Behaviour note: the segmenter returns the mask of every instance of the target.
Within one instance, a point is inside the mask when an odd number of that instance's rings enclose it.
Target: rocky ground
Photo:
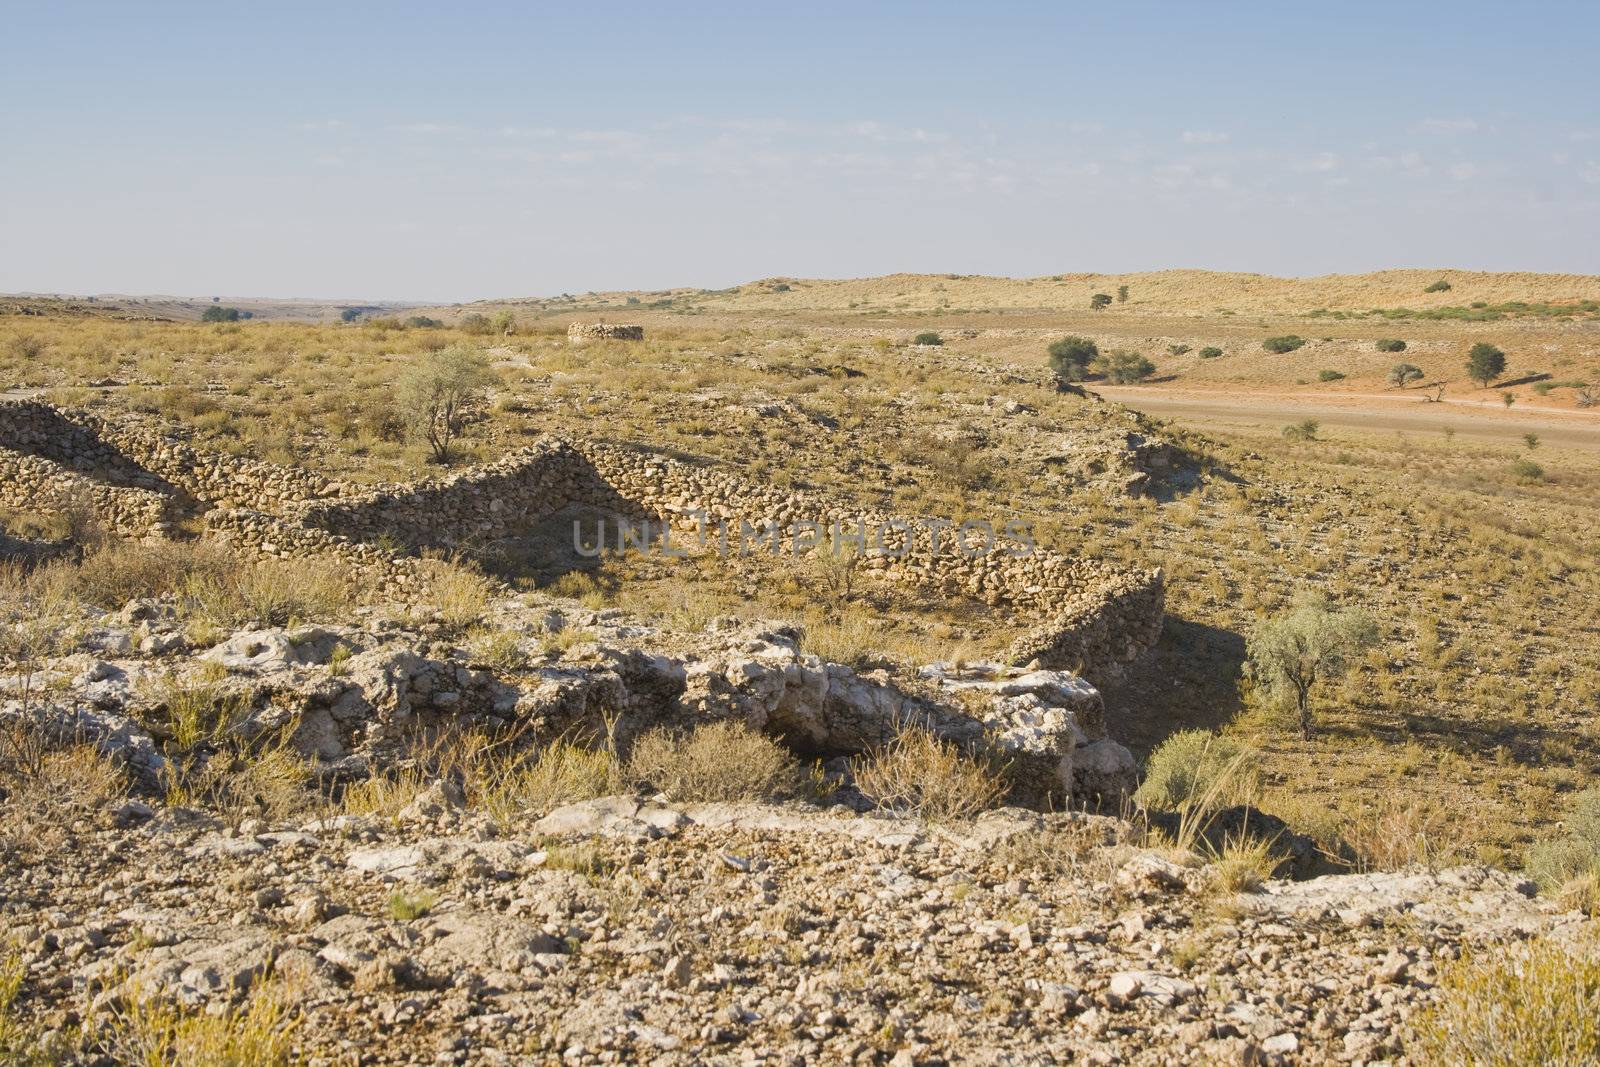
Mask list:
[[[1463,949],[1578,927],[1514,876],[1478,867],[1268,883],[1259,893],[1218,893],[1204,868],[1128,844],[1129,825],[1110,818],[1001,809],[965,825],[935,828],[911,820],[800,806],[669,804],[623,797],[580,802],[508,831],[453,804],[448,789],[434,789],[393,820],[344,816],[284,827],[248,821],[235,829],[198,810],[130,803],[83,818],[47,858],[4,855],[0,922],[27,969],[20,1012],[59,1034],[130,995],[167,994],[194,1008],[224,1004],[271,985],[288,992],[296,1051],[310,1064],[613,1062],[850,1063],[1328,1063],[1404,1062],[1413,1019],[1432,997],[1437,962]]]
[[[503,733],[511,722],[548,745],[598,715],[615,745],[657,726],[732,720],[821,753],[869,749],[909,716],[963,746],[984,735],[1012,761],[1013,792],[1044,804],[1127,795],[1133,764],[1107,732],[1099,693],[1069,674],[989,667],[857,672],[802,653],[793,631],[727,620],[694,635],[643,627],[622,613],[523,596],[497,604],[473,633],[365,609],[351,623],[199,634],[158,597],[70,617],[47,655],[0,677],[0,741],[39,735],[56,748],[33,777],[11,770],[0,791],[0,1061],[18,1033],[62,1062],[129,1062],[128,1028],[157,1002],[200,1018],[239,1019],[249,1004],[279,1004],[290,1057],[314,1064],[614,1062],[697,1063],[1345,1063],[1416,1062],[1414,1024],[1433,998],[1441,960],[1539,935],[1576,939],[1586,924],[1513,875],[1480,866],[1271,881],[1235,877],[1129,820],[1078,812],[1047,814],[1011,807],[936,823],[875,808],[839,755],[818,764],[812,785],[786,802],[691,803],[646,789],[567,804],[487,805],[488,785],[447,775],[406,745],[419,725]],[[348,791],[397,776],[411,783],[385,802],[349,803]],[[1306,852],[1310,843],[1283,833],[1279,847]],[[18,979],[7,1011],[5,967]],[[82,741],[101,755],[72,757]]]

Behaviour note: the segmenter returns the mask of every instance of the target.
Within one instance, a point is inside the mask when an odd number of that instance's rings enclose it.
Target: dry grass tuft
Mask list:
[[[1271,842],[1241,834],[1224,838],[1220,847],[1212,851],[1209,873],[1212,887],[1219,891],[1229,893],[1257,893],[1272,876],[1278,861]]]
[[[851,767],[856,787],[880,807],[933,822],[945,822],[970,818],[1003,802],[1008,790],[1004,768],[991,758],[970,756],[924,729],[907,725],[887,744],[852,761]]]
[[[279,981],[270,981],[258,987],[244,1004],[216,1014],[181,1007],[165,999],[150,997],[137,999],[115,1015],[107,1051],[115,1062],[136,1064],[142,1067],[286,1067],[292,1060],[294,1031],[301,1022],[290,991]]]
[[[704,724],[686,733],[657,729],[636,740],[625,768],[628,780],[636,784],[648,784],[679,801],[747,801],[772,799],[794,794],[799,789],[801,774],[797,760],[781,745],[740,722],[726,721]]]

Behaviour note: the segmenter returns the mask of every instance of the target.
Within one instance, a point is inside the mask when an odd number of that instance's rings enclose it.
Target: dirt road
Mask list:
[[[1222,394],[1215,392],[1169,390],[1147,386],[1094,386],[1094,391],[1137,410],[1201,429],[1274,428],[1307,419],[1315,419],[1325,427],[1399,432],[1438,433],[1450,427],[1462,436],[1503,441],[1519,440],[1527,433],[1536,433],[1544,443],[1600,449],[1600,411],[1498,410],[1471,402],[1428,403],[1415,396],[1352,395],[1338,399],[1324,397],[1304,398],[1291,394],[1249,393]]]

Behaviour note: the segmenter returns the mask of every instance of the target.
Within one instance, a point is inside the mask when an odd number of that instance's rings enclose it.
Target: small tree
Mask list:
[[[1094,293],[1091,298],[1090,305],[1092,310],[1101,310],[1108,306],[1112,303],[1112,298],[1109,294],[1101,293]]]
[[[501,310],[492,317],[490,324],[493,332],[502,336],[511,336],[515,331],[515,318],[511,310]]]
[[[341,310],[340,315],[341,322],[350,323],[354,322],[360,317],[361,313],[360,309],[355,307],[346,307]]]
[[[1334,610],[1322,596],[1308,595],[1297,598],[1290,610],[1259,624],[1246,645],[1254,677],[1270,694],[1295,706],[1302,736],[1309,741],[1314,733],[1312,696],[1319,683],[1336,680],[1343,675],[1356,655],[1378,643],[1378,626],[1361,612]]]
[[[224,307],[213,304],[205,309],[201,317],[203,322],[237,322],[241,316],[240,310],[235,307]]]
[[[1149,359],[1132,352],[1117,350],[1099,358],[1094,366],[1112,384],[1132,384],[1141,382],[1155,372],[1156,367]]]
[[[1412,382],[1420,380],[1424,376],[1422,370],[1413,364],[1405,363],[1398,363],[1391,368],[1387,376],[1388,384],[1403,389]]]
[[[436,461],[447,464],[452,457],[451,446],[459,432],[461,411],[491,381],[491,371],[487,359],[482,352],[464,345],[456,345],[424,357],[399,383],[397,397],[412,432],[428,442]]]
[[[1058,378],[1064,381],[1077,381],[1085,378],[1089,365],[1099,357],[1098,347],[1092,340],[1077,336],[1069,336],[1051,343],[1048,348],[1049,365]]]
[[[1431,284],[1424,289],[1424,293],[1432,293],[1450,291],[1452,287],[1448,281],[1441,279]]]
[[[1124,284],[1117,287],[1117,303],[1126,303],[1128,299],[1129,287]]]
[[[1504,373],[1506,366],[1506,357],[1503,351],[1495,346],[1486,342],[1477,342],[1469,351],[1466,367],[1469,377],[1479,382],[1481,387],[1485,388]]]

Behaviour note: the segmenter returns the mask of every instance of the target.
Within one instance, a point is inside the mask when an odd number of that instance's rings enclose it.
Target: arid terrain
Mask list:
[[[441,306],[119,297],[0,296],[0,1063],[1439,1063],[1596,1062],[1600,832],[1600,277],[1398,270],[1303,279],[1190,271],[1013,279],[924,274],[842,281],[772,278],[725,290],[595,293]],[[900,553],[838,549],[838,526],[906,522]],[[596,531],[644,522],[675,543],[588,552]],[[750,553],[719,548],[715,531],[781,531]],[[941,531],[1004,531],[972,554]],[[569,326],[640,325],[637,341]],[[1469,374],[1475,345],[1502,365]]]

